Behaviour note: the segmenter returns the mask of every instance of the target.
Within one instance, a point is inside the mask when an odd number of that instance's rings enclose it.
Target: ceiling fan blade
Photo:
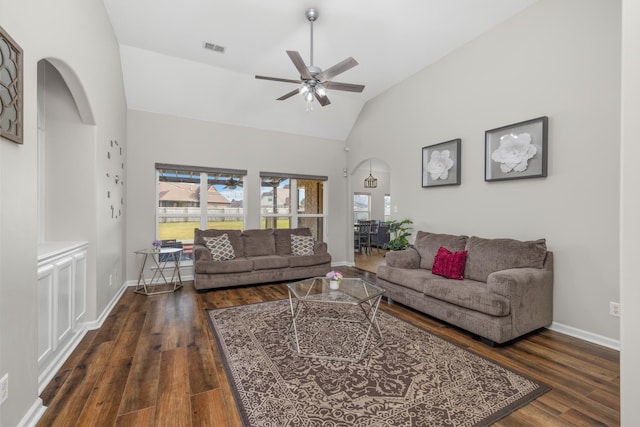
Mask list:
[[[300,54],[296,51],[286,51],[291,60],[298,71],[302,79],[308,80],[313,78],[309,72],[305,63]]]
[[[319,93],[315,93],[315,96],[318,101],[321,105],[323,107],[327,105],[331,104],[331,103],[327,96],[321,96],[317,94]]]
[[[260,79],[274,81],[291,83],[295,83],[297,84],[301,83],[301,80],[286,79],[282,78],[270,77],[258,75],[255,76],[256,79]]]
[[[297,89],[295,89],[290,92],[284,95],[279,98],[276,99],[278,100],[285,100],[299,93],[299,90]]]
[[[366,86],[362,85],[336,82],[328,81],[321,84],[328,89],[345,91],[356,92],[362,92]]]
[[[354,58],[350,57],[320,73],[315,78],[323,83],[328,80],[358,65],[358,62]]]

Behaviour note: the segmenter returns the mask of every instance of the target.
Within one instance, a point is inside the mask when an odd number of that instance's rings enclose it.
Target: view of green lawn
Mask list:
[[[195,228],[200,228],[200,223],[193,221],[191,222],[182,222],[160,223],[158,237],[161,240],[169,240],[173,239],[185,241],[193,240]],[[241,230],[243,229],[243,221],[213,221],[208,223],[208,229]],[[285,218],[278,218],[276,228],[289,228],[290,224],[289,219]],[[260,226],[265,229],[265,220],[263,219]]]

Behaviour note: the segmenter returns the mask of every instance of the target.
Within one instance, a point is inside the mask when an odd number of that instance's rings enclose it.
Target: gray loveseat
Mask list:
[[[324,242],[314,242],[312,255],[292,255],[291,236],[312,236],[309,228],[292,229],[240,230],[195,229],[193,250],[194,266],[194,287],[200,291],[223,287],[300,279],[317,276],[324,276],[331,268],[331,257]],[[233,259],[213,260],[212,252],[205,244],[205,238],[219,237],[226,233],[232,247]]]
[[[525,242],[509,239],[493,239],[430,233],[419,231],[416,235],[414,247],[406,250],[386,253],[386,264],[377,268],[377,283],[386,289],[385,296],[400,303],[476,334],[489,344],[501,344],[551,324],[553,316],[553,254],[547,250],[545,239]],[[467,251],[463,281],[446,278],[432,273],[435,257],[440,247],[444,247],[453,252]]]

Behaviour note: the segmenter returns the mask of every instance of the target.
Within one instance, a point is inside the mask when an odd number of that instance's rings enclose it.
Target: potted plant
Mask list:
[[[384,222],[389,226],[387,233],[391,235],[390,241],[384,244],[384,248],[393,251],[404,250],[409,246],[409,242],[407,238],[412,234],[408,231],[412,228],[407,226],[409,224],[413,224],[412,220],[407,219],[400,221],[393,220]]]

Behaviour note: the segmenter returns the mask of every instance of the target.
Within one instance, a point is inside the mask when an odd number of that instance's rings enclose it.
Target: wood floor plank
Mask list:
[[[150,407],[118,416],[116,420],[115,427],[155,427],[155,407]]]
[[[112,425],[118,414],[119,408],[131,365],[131,358],[113,360],[97,381],[77,422],[75,427],[95,427],[102,426],[106,424]]]
[[[160,378],[158,390],[158,397],[156,407],[155,420],[157,425],[179,427],[191,427],[191,409],[187,362],[186,352],[184,348],[177,348],[162,352],[160,367]]]
[[[98,331],[89,331],[42,394],[48,408],[37,426],[73,426],[97,420],[108,426],[238,426],[242,424],[217,345],[205,314],[205,309],[284,299],[288,297],[286,283],[279,283],[223,289],[202,293],[196,292],[192,282],[185,282],[185,287],[175,293],[151,296],[136,294],[128,288]],[[495,426],[543,425],[548,426],[614,426],[620,424],[619,401],[619,352],[548,330],[544,330],[504,347],[494,348],[484,345],[469,333],[399,304],[389,305],[385,302],[380,305],[382,310],[493,361],[551,386],[552,390],[528,405],[500,420]],[[336,267],[348,277],[361,277],[375,282],[375,273],[348,267]],[[375,262],[371,261],[371,269],[375,272]]]
[[[211,390],[203,393],[196,394],[191,397],[192,415],[192,421],[194,426],[230,426],[229,421],[225,413],[226,410],[223,398],[221,396],[220,390]]]
[[[139,311],[131,312],[127,319],[125,326],[116,340],[111,358],[113,360],[133,357],[140,339],[141,329],[146,313]]]
[[[48,426],[70,426],[75,424],[83,409],[99,376],[101,375],[111,353],[113,342],[101,342],[89,348],[79,360],[78,365],[74,368],[40,420],[37,425],[41,427]]]
[[[122,414],[139,410],[150,407],[155,407],[157,398],[158,387],[160,372],[161,348],[162,337],[159,334],[143,335],[139,342],[133,359],[129,377],[123,395],[121,406],[119,413]]]
[[[197,394],[219,388],[220,384],[216,369],[215,362],[209,343],[209,337],[201,324],[194,324],[191,329],[191,334],[192,339],[187,348],[187,353],[189,370],[190,390],[192,394]]]

